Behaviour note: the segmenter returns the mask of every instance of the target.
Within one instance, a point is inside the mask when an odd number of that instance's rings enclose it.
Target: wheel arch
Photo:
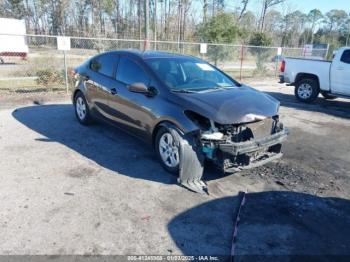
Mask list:
[[[152,132],[152,142],[151,140],[153,147],[155,144],[155,142],[157,134],[161,128],[174,128],[181,131],[182,134],[183,132],[183,130],[179,128],[176,124],[169,120],[164,120],[160,122],[154,127],[154,128]]]
[[[78,89],[75,89],[72,96],[73,103],[75,103],[75,99],[77,95],[79,92],[83,93],[82,90]]]
[[[72,98],[73,103],[74,105],[76,95],[80,92],[83,94],[89,107],[91,107],[91,102],[86,89],[85,85],[83,83],[79,83],[81,84],[73,91],[72,95],[71,99]]]
[[[320,88],[320,84],[319,77],[317,75],[308,73],[299,73],[296,77],[295,82],[296,86],[301,80],[307,79],[311,79],[316,81],[318,85],[319,90]]]

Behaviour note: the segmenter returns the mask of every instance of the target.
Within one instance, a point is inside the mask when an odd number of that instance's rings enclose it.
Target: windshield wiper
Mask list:
[[[183,93],[196,93],[196,92],[191,90],[185,89],[171,89],[172,92]]]
[[[215,89],[231,89],[235,87],[236,86],[216,86]]]
[[[200,90],[200,94],[201,93],[213,92],[223,90],[233,89],[230,87],[222,87],[216,86],[218,87],[212,87],[205,89]]]

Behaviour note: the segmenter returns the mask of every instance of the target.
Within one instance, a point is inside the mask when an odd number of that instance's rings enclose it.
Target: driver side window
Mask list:
[[[127,58],[121,56],[120,61],[118,67],[116,80],[117,79],[119,81],[128,85],[135,83],[139,83],[137,82],[143,83],[147,86],[150,82],[150,78],[148,76],[144,71],[141,66],[140,66],[135,62]]]
[[[341,58],[341,61],[345,63],[350,64],[350,50],[346,50],[346,52],[345,50]]]

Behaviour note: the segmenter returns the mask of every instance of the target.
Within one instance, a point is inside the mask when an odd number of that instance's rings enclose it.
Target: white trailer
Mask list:
[[[29,50],[25,40],[26,31],[25,20],[12,19],[10,18],[0,18],[0,63],[4,63],[4,57],[19,57],[26,60]]]

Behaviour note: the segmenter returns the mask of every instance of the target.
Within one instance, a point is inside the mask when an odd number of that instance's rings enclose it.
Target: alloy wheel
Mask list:
[[[174,139],[171,133],[164,133],[161,137],[159,141],[159,152],[162,160],[165,165],[172,168],[177,166],[178,164],[179,166],[179,148],[176,144]]]
[[[311,85],[307,83],[304,83],[300,85],[297,92],[298,92],[298,96],[303,99],[309,99],[312,95],[312,87]]]
[[[85,102],[82,97],[79,96],[76,100],[76,111],[78,116],[80,120],[84,120],[84,119],[86,116],[86,106]]]

